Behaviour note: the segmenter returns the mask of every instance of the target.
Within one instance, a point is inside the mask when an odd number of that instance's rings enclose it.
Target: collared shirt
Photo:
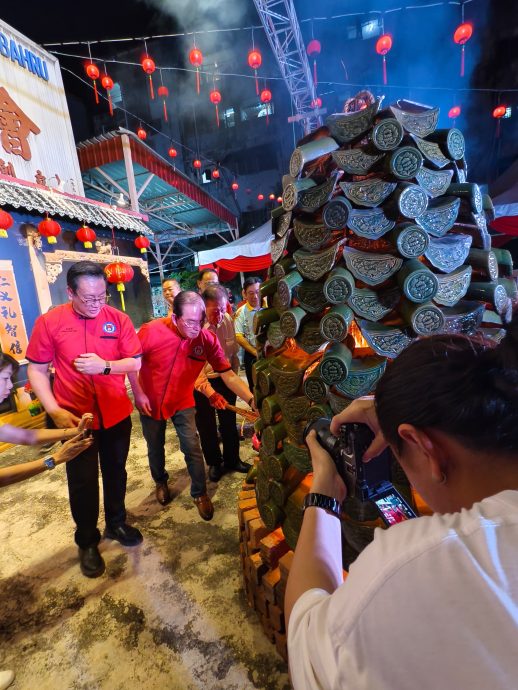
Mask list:
[[[204,328],[209,331],[215,333],[226,357],[230,363],[233,371],[237,373],[239,366],[239,360],[237,356],[239,349],[235,334],[234,322],[229,314],[225,314],[221,322],[216,326],[207,323]],[[220,376],[219,372],[215,372],[211,365],[207,362],[200,373],[195,383],[195,389],[208,397],[215,392],[210,383],[210,381]]]
[[[79,355],[91,352],[108,361],[141,356],[141,347],[133,325],[127,314],[105,304],[95,318],[86,318],[76,312],[70,303],[56,307],[36,320],[27,351],[27,360],[39,364],[54,364],[55,370],[53,392],[58,404],[78,416],[91,411],[94,416],[93,429],[112,427],[130,414],[133,408],[126,389],[125,374],[89,375],[78,372],[73,363]]]
[[[261,309],[260,308],[254,309],[247,302],[237,310],[235,317],[235,330],[236,334],[241,335],[254,347],[256,347],[256,338],[253,327],[254,314]]]
[[[174,316],[156,319],[143,325],[138,334],[143,353],[142,365],[139,375],[139,381],[149,400],[152,412],[151,416],[155,419],[167,419],[179,411],[194,406],[193,390],[196,379],[207,360],[218,374],[232,369],[215,334],[207,329],[202,329],[194,339],[183,338],[178,330]]]

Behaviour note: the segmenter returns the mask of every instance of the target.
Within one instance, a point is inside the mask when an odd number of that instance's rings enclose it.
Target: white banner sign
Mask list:
[[[84,196],[79,164],[58,60],[14,29],[0,20],[0,174],[9,175],[22,180],[57,188],[63,191]]]

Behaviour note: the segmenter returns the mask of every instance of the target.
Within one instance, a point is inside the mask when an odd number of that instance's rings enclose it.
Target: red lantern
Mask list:
[[[55,221],[47,217],[45,220],[41,221],[38,225],[38,230],[39,234],[46,237],[49,244],[57,244],[56,236],[60,234],[61,230],[61,226]]]
[[[144,141],[147,137],[147,133],[145,129],[141,126],[140,126],[137,131],[137,135],[139,138],[140,139]]]
[[[76,237],[79,241],[83,243],[85,248],[88,249],[92,248],[92,242],[96,240],[96,235],[95,231],[83,224],[83,225],[80,229],[76,231]]]
[[[95,63],[90,62],[85,65],[85,70],[87,75],[93,82],[96,105],[99,103],[96,81],[99,77],[100,73],[99,69]]]
[[[218,90],[214,89],[210,92],[210,98],[211,102],[215,105],[217,126],[219,127],[219,114],[218,105],[221,101],[221,94]]]
[[[260,194],[257,195],[257,199],[260,201],[264,200],[264,195],[260,193]]]
[[[257,71],[262,63],[262,56],[259,50],[254,47],[249,51],[248,56],[248,63],[250,68],[254,70],[256,91],[256,94],[259,95],[259,88],[257,75]]]
[[[272,192],[269,196],[269,199],[273,201],[274,199],[275,201],[275,196]]]
[[[172,158],[175,158],[177,155],[177,151],[174,147],[170,147],[168,151],[168,155]]]
[[[239,185],[235,180],[231,185],[231,189],[235,192],[239,189]]]
[[[134,244],[138,248],[139,248],[141,253],[143,254],[147,253],[147,249],[150,245],[150,241],[147,237],[143,236],[138,236],[135,240]]]
[[[465,50],[464,46],[471,37],[473,33],[473,28],[472,24],[468,23],[463,23],[458,26],[454,33],[453,38],[454,42],[458,45],[461,45],[461,61],[460,76],[463,77],[464,75],[465,59]]]
[[[212,178],[215,179],[219,179],[220,177],[220,173],[219,169],[215,168],[212,172]]]
[[[260,98],[262,103],[266,104],[266,120],[267,126],[269,123],[269,110],[268,103],[270,103],[272,99],[272,94],[270,90],[265,88],[261,91]]]
[[[313,55],[318,56],[321,51],[321,45],[319,41],[313,38],[309,43],[307,47],[307,52],[308,56],[312,57]],[[313,61],[313,75],[315,87],[318,83],[317,74],[316,56]]]
[[[453,106],[449,111],[447,116],[451,119],[455,119],[460,116],[461,112],[461,107],[459,106]]]
[[[117,290],[119,291],[121,299],[122,310],[125,311],[125,306],[123,294],[122,294],[125,290],[124,283],[131,281],[133,279],[134,273],[133,268],[129,265],[119,261],[108,264],[104,269],[108,282],[117,284]]]
[[[164,119],[167,123],[168,121],[168,117],[166,105],[166,99],[169,95],[169,91],[167,87],[163,85],[160,85],[157,92],[159,97],[163,98],[163,107]]]
[[[193,166],[195,169],[199,169],[202,167],[202,163],[201,160],[197,159],[196,158],[193,162]]]
[[[195,47],[190,50],[189,56],[189,60],[191,64],[195,67],[196,73],[196,83],[197,93],[200,94],[200,68],[203,62],[203,57],[202,52],[197,48]]]
[[[277,203],[282,204],[283,198],[282,200],[282,196],[278,196],[280,197],[277,197]]]
[[[148,75],[149,81],[150,95],[151,99],[155,99],[152,79],[151,75],[155,72],[156,67],[155,63],[153,59],[146,55],[146,56],[142,58],[141,63],[142,68],[144,72]]]
[[[317,97],[311,101],[311,107],[315,109],[318,109],[322,107],[322,99],[319,97]]]
[[[102,87],[107,91],[107,95],[109,104],[109,111],[111,116],[113,116],[113,106],[110,92],[114,85],[112,78],[108,74],[104,74],[101,80]]]
[[[11,215],[0,208],[0,238],[7,238],[7,231],[12,225],[14,221]]]
[[[376,52],[382,56],[383,62],[383,84],[387,84],[386,54],[391,50],[392,46],[392,37],[388,34],[384,34],[380,36],[376,43]]]
[[[503,118],[506,113],[506,106],[502,105],[498,106],[494,109],[492,114],[493,118],[498,119]]]

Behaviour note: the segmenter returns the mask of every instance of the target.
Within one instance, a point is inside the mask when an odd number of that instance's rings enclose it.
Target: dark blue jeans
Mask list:
[[[205,464],[195,423],[195,408],[190,408],[179,411],[170,418],[175,428],[191,480],[191,496],[196,497],[206,494]],[[148,416],[140,415],[143,433],[148,449],[148,457],[151,474],[155,482],[160,483],[167,482],[169,476],[165,468],[165,436],[167,420],[156,420]]]

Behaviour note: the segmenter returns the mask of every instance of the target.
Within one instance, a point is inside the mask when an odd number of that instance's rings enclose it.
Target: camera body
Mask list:
[[[370,501],[375,504],[382,518],[388,526],[417,516],[411,507],[393,486],[391,480],[391,465],[393,457],[392,452],[388,448],[379,455],[368,462],[363,462],[363,455],[373,440],[374,434],[365,424],[346,424],[341,427],[339,438],[330,433],[330,419],[321,417],[308,424],[304,431],[304,438],[311,430],[315,430],[319,443],[331,456],[341,477],[346,485],[348,497],[355,497],[364,502]]]

